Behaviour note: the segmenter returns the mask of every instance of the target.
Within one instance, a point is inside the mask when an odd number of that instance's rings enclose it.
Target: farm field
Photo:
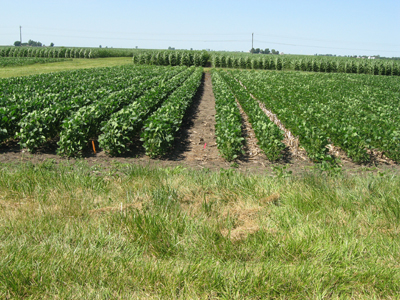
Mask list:
[[[345,74],[314,74],[294,72],[287,73],[275,72],[258,72],[232,71],[225,77],[236,94],[244,93],[243,98],[252,103],[257,102],[256,97],[270,111],[274,113],[286,128],[299,138],[300,144],[307,152],[309,158],[315,161],[331,160],[332,156],[328,154],[329,146],[338,146],[356,163],[370,162],[373,158],[371,152],[378,151],[393,161],[400,162],[400,137],[399,114],[400,95],[399,80],[395,77],[386,78],[381,76],[364,76]]]
[[[86,298],[213,299],[396,298],[400,291],[399,244],[400,207],[399,124],[400,77],[359,74],[258,70],[218,69],[205,70],[200,66],[168,66],[133,64],[131,58],[100,58],[11,68],[15,70],[45,66],[58,72],[0,79],[0,298]]]
[[[92,157],[161,158],[172,161],[185,160],[184,156],[192,156],[202,167],[210,165],[266,168],[273,164],[304,167],[316,165],[345,166],[351,169],[371,165],[386,168],[396,168],[400,159],[399,126],[399,76],[375,76],[359,74],[346,74],[216,69],[201,78],[201,67],[130,65],[117,67],[86,69],[0,80],[1,106],[0,141],[7,156],[35,153],[64,157]],[[197,107],[207,101],[207,108],[212,108],[204,125],[191,129],[190,124],[205,107]],[[183,154],[195,150],[197,157]],[[16,154],[14,150],[18,147],[24,149]],[[208,92],[208,99],[201,99]]]
[[[57,72],[80,69],[90,68],[107,67],[123,65],[132,63],[132,59],[125,57],[110,57],[112,58],[92,59],[64,59],[64,61],[58,62],[54,62],[50,64],[43,64],[27,65],[15,67],[4,67],[0,68],[0,78],[8,78],[12,77],[25,76],[48,73]]]

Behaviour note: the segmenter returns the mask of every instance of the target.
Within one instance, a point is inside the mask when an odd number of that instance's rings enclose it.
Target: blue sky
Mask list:
[[[22,26],[22,38],[24,43],[31,39],[48,45],[52,42],[57,46],[105,47],[166,49],[170,46],[179,49],[204,49],[238,51],[249,51],[251,47],[251,37],[254,32],[254,48],[275,49],[285,53],[300,54],[330,53],[340,55],[363,55],[400,56],[400,1],[349,1],[279,0],[274,1],[252,0],[243,1],[233,0],[173,1],[145,0],[141,1],[69,0],[37,0],[33,1],[13,0],[1,0],[0,21],[0,45],[10,45],[19,39],[19,26]]]

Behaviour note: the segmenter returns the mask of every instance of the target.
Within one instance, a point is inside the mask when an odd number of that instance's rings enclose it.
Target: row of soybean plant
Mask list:
[[[282,132],[267,116],[262,110],[257,100],[253,99],[250,93],[245,89],[231,76],[225,72],[220,70],[212,70],[213,89],[216,100],[216,125],[217,145],[221,155],[229,161],[234,159],[243,153],[243,144],[244,140],[241,130],[242,122],[238,106],[239,104],[247,116],[250,123],[254,131],[260,148],[266,155],[270,161],[278,161],[282,156],[285,146],[282,142],[284,137]]]
[[[332,57],[303,57],[283,55],[278,56],[274,55],[243,54],[239,55],[235,54],[216,54],[213,55],[211,60],[214,67],[242,69],[286,70],[290,70],[312,72],[337,73],[350,73],[395,76],[400,76],[400,63],[393,60],[371,59]]]
[[[128,103],[133,99],[141,95],[144,91],[160,84],[167,76],[171,77],[183,71],[184,68],[176,68],[145,66],[121,66],[123,67],[101,68],[75,71],[0,80],[0,87],[9,87],[0,90],[1,101],[0,108],[0,135],[1,141],[14,138],[18,138],[22,147],[27,147],[29,151],[34,151],[48,140],[58,136],[62,137],[68,134],[68,129],[75,127],[75,140],[66,141],[63,138],[65,154],[74,153],[73,149],[82,150],[86,144],[85,137],[90,137],[93,131],[93,127],[99,127],[102,116],[109,114]],[[84,137],[80,140],[77,136]]]
[[[191,71],[186,67],[157,67],[147,66],[147,68],[155,68],[158,70],[157,74],[148,78],[140,79],[127,89],[122,91],[116,95],[112,95],[90,105],[81,108],[63,122],[62,129],[60,133],[59,148],[59,153],[63,155],[72,156],[78,155],[89,146],[88,141],[97,139],[104,131],[104,126],[115,114],[127,107],[136,105],[135,103],[141,102],[150,95],[153,97],[161,97],[165,99],[167,92],[158,92],[158,87],[163,86],[172,86],[176,89],[182,81],[190,75]],[[118,138],[118,135],[113,138]]]
[[[161,75],[160,68],[148,68],[133,68],[130,73],[120,74],[113,74],[113,76],[105,76],[103,85],[96,83],[92,86],[88,86],[86,91],[79,95],[68,99],[62,103],[58,102],[43,109],[33,111],[20,121],[20,131],[17,135],[20,140],[21,145],[32,151],[49,139],[59,136],[59,152],[68,155],[74,155],[85,148],[86,144],[93,134],[99,130],[100,121],[109,114],[132,101],[136,96],[140,95],[146,90],[159,83]]]
[[[264,102],[267,108],[273,111],[287,128],[295,135],[299,137],[301,146],[306,150],[310,158],[316,161],[331,160],[327,146],[331,144],[341,147],[352,160],[357,163],[371,162],[371,153],[367,150],[378,150],[395,161],[400,162],[400,92],[396,86],[399,77],[384,78],[375,76],[359,76],[352,74],[310,74],[306,77],[304,73],[257,72],[233,71],[234,76],[242,82],[256,97]]]
[[[112,155],[118,155],[129,151],[129,145],[135,137],[139,137],[140,133],[144,134],[144,129],[149,135],[155,129],[164,138],[172,141],[174,137],[168,137],[166,133],[162,129],[162,121],[149,123],[149,119],[160,113],[160,112],[172,99],[176,99],[175,95],[182,96],[179,91],[186,89],[187,84],[194,75],[202,71],[193,67],[188,68],[184,67],[178,67],[186,70],[159,85],[149,90],[130,104],[117,111],[109,117],[107,121],[103,123],[98,140],[101,147],[107,152]],[[162,154],[160,149],[162,148],[166,151],[167,149],[160,140],[155,138],[147,141],[156,143],[154,152],[147,151],[149,155],[154,155]],[[163,121],[169,121],[168,117],[164,116],[166,119]],[[183,96],[181,101],[187,101]],[[174,112],[171,111],[170,118]]]
[[[115,77],[118,78],[117,74],[124,74],[135,68],[124,68],[120,67],[118,68],[86,69],[48,74],[44,74],[29,76],[10,78],[0,80],[0,142],[14,137],[15,133],[20,130],[18,123],[28,114],[36,110],[41,110],[47,107],[75,99],[93,89],[97,90],[106,86],[106,82]]]
[[[163,155],[171,149],[178,131],[181,126],[183,118],[194,97],[201,82],[202,74],[202,68],[191,67],[163,84],[155,87],[147,92],[141,97],[127,106],[111,115],[107,121],[103,123],[102,132],[99,136],[99,145],[107,152],[112,155],[117,155],[129,151],[129,146],[134,138],[140,136],[147,155],[153,157]]]

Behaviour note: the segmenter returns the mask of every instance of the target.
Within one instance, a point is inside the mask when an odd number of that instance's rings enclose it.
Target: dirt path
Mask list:
[[[183,126],[178,135],[174,151],[171,158],[185,161],[192,164],[206,165],[212,162],[222,162],[217,147],[215,131],[215,126],[216,122],[215,117],[215,98],[212,89],[211,77],[210,73],[204,73],[204,79],[194,100],[185,117]]]

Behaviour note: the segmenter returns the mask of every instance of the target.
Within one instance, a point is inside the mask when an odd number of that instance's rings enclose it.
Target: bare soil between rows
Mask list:
[[[280,162],[271,163],[259,149],[250,126],[242,112],[243,124],[243,131],[246,136],[245,154],[233,162],[228,162],[221,157],[217,147],[215,131],[215,100],[212,89],[211,74],[207,72],[190,108],[186,114],[181,128],[177,135],[173,150],[166,156],[155,159],[147,157],[138,136],[131,144],[129,154],[118,157],[111,157],[97,147],[95,154],[89,142],[88,149],[81,158],[69,158],[61,157],[56,154],[57,146],[57,138],[49,142],[34,154],[20,148],[17,141],[10,141],[0,144],[0,163],[18,163],[22,162],[41,163],[47,160],[52,160],[56,163],[74,162],[80,160],[86,161],[90,165],[98,165],[106,170],[117,164],[134,164],[143,166],[166,167],[173,167],[180,166],[192,169],[203,169],[216,170],[232,168],[248,173],[269,174],[280,172],[291,172],[295,174],[306,172],[314,169],[314,165],[310,160],[286,154]],[[354,173],[369,171],[373,172],[382,171],[391,171],[400,172],[399,164],[388,164],[382,163],[366,165],[358,165],[346,160],[342,160],[342,169]]]

